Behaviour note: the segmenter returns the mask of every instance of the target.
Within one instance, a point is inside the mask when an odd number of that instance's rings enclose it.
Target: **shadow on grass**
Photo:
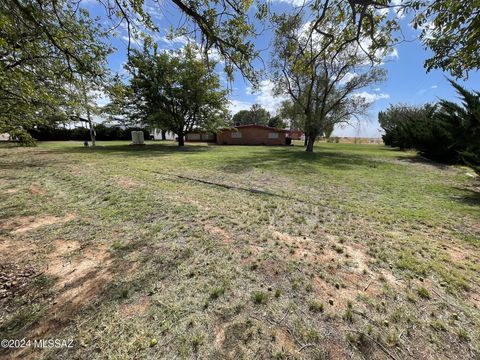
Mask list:
[[[453,164],[447,164],[434,161],[421,156],[422,155],[416,155],[416,156],[404,158],[406,157],[403,157],[398,160],[408,163],[414,164],[427,165],[435,167],[441,170],[447,169],[448,167],[452,165]]]
[[[331,149],[317,148],[315,152],[311,153],[304,152],[303,148],[279,147],[271,147],[266,151],[262,149],[261,151],[251,151],[247,154],[232,158],[223,160],[222,170],[233,173],[241,173],[249,170],[253,168],[273,168],[295,170],[303,173],[318,170],[319,167],[333,168],[337,170],[350,170],[356,167],[364,167],[375,168],[381,166],[382,162],[376,160],[369,155],[348,153],[344,151],[335,151]]]
[[[480,192],[467,188],[461,188],[457,187],[454,189],[462,191],[465,194],[460,196],[455,196],[453,197],[455,200],[471,206],[480,206]]]
[[[142,146],[128,145],[101,145],[94,147],[85,147],[81,146],[57,148],[49,150],[54,153],[70,153],[87,154],[96,153],[108,155],[128,156],[149,157],[154,157],[179,153],[190,154],[194,154],[211,150],[211,147],[207,145],[198,145],[181,147],[171,144],[172,145],[161,143],[163,144],[147,144]]]
[[[6,162],[0,161],[0,171],[3,170],[19,170],[27,168],[41,168],[45,167],[49,164],[55,162],[52,160],[42,160],[34,159],[36,160],[26,159],[15,159],[14,161],[10,161]]]
[[[125,144],[109,144],[86,148],[82,146],[66,147],[60,147],[47,150],[49,152],[60,154],[91,154],[95,153],[114,156],[147,158],[148,157],[159,157],[178,154],[208,154],[216,155],[208,160],[212,163],[212,167],[216,167],[224,171],[232,173],[241,173],[253,168],[271,168],[290,169],[302,171],[312,171],[320,166],[342,170],[348,170],[358,166],[363,167],[375,168],[382,165],[383,152],[399,152],[398,149],[375,147],[372,152],[366,150],[370,149],[367,144],[356,154],[358,145],[351,145],[351,148],[343,146],[337,149],[333,147],[317,146],[314,153],[307,153],[302,146],[236,146],[201,143],[192,144],[188,142],[185,147],[179,147],[171,143],[150,143],[143,146],[136,146]],[[380,151],[377,159],[375,159],[375,152]],[[406,160],[404,156],[399,158]]]

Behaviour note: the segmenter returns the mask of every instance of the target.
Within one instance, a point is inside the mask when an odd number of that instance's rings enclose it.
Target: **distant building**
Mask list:
[[[186,136],[185,140],[191,142],[216,142],[216,134],[211,132],[203,131],[193,131],[189,133]]]
[[[290,130],[292,129],[288,130],[287,137],[291,138],[293,140],[302,140],[302,136],[304,136],[304,133],[302,131],[298,130]]]
[[[260,125],[238,125],[233,128],[223,129],[216,134],[216,143],[223,145],[287,145],[287,130]]]

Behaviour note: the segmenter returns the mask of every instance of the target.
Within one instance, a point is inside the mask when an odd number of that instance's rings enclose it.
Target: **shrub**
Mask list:
[[[480,92],[470,91],[451,81],[452,86],[456,89],[462,101],[461,105],[447,100],[440,100],[437,105],[427,104],[420,107],[414,107],[403,105],[390,106],[385,112],[379,112],[379,122],[385,133],[382,138],[385,144],[402,149],[416,149],[424,157],[437,161],[447,163],[462,163],[470,166],[480,173]]]
[[[32,147],[36,146],[36,143],[34,138],[27,132],[23,130],[17,129],[9,132],[10,136],[12,140],[17,142],[20,146]]]

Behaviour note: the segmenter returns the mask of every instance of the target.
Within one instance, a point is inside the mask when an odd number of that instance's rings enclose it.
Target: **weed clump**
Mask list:
[[[214,287],[210,292],[210,298],[211,300],[215,300],[217,299],[225,293],[225,288],[221,287]]]
[[[313,312],[323,312],[324,310],[324,306],[323,302],[321,302],[317,300],[311,300],[309,303],[309,310]]]
[[[424,287],[420,287],[417,291],[418,294],[421,298],[426,299],[430,299],[430,294],[428,290]]]
[[[253,292],[252,295],[252,301],[256,304],[264,304],[266,303],[268,299],[268,295],[266,293],[259,291],[261,292]]]

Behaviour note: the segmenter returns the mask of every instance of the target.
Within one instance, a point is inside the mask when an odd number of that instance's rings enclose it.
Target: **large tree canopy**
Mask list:
[[[370,63],[377,64],[385,53],[374,47],[363,47],[355,42],[346,46],[340,35],[336,41],[322,34],[316,34],[310,30],[316,25],[310,22],[305,24],[302,14],[291,16],[283,16],[276,19],[278,25],[275,35],[274,47],[275,51],[272,62],[277,93],[289,95],[297,110],[303,113],[303,128],[308,139],[307,151],[313,151],[313,144],[318,135],[322,135],[335,124],[347,122],[353,117],[363,114],[369,105],[362,97],[357,95],[355,91],[384,78],[384,71],[377,67],[371,67]],[[337,9],[325,14],[329,26],[328,31],[337,33],[345,27]]]
[[[309,18],[313,25],[310,29],[310,34],[320,34],[343,46],[347,46],[352,43],[365,44],[365,39],[369,39],[370,46],[377,49],[384,49],[399,42],[406,40],[401,29],[401,21],[404,16],[411,16],[414,28],[422,29],[417,38],[432,52],[432,56],[425,61],[425,67],[428,71],[432,69],[440,69],[448,72],[456,78],[467,77],[469,72],[480,69],[480,8],[478,0],[467,0],[463,1],[443,0],[436,1],[430,0],[325,0],[320,1],[308,0],[297,8],[297,13],[307,13]],[[338,14],[338,19],[344,21],[343,28],[338,31],[333,31],[328,25],[328,13],[333,11]]]
[[[262,125],[267,125],[270,119],[270,113],[265,109],[258,104],[253,104],[249,110],[241,110],[233,116],[232,121],[234,125],[247,125],[251,124]]]
[[[97,80],[104,73],[106,56],[111,49],[100,41],[103,33],[84,11],[74,8],[66,1],[56,1],[48,2],[6,0],[0,3],[0,98],[1,102],[0,117],[0,130],[5,131],[40,123],[49,119],[64,119],[72,113],[72,108],[78,109],[84,97],[78,83],[81,75],[93,81]]]
[[[425,63],[426,70],[437,69],[447,71],[456,78],[467,77],[469,72],[480,68],[480,4],[478,0],[471,0],[455,1],[451,0],[429,1],[422,0],[407,2],[407,6],[416,11],[413,23],[415,28],[422,28],[420,38],[426,47],[432,50],[433,54]]]
[[[184,136],[193,130],[216,130],[219,126],[224,126],[227,113],[226,106],[227,102],[226,91],[221,88],[218,75],[202,60],[194,47],[188,46],[182,50],[175,52],[165,52],[149,51],[146,47],[142,52],[133,50],[127,68],[131,75],[130,85],[133,95],[133,105],[137,115],[144,123],[174,132],[178,136],[179,146],[184,145]]]

